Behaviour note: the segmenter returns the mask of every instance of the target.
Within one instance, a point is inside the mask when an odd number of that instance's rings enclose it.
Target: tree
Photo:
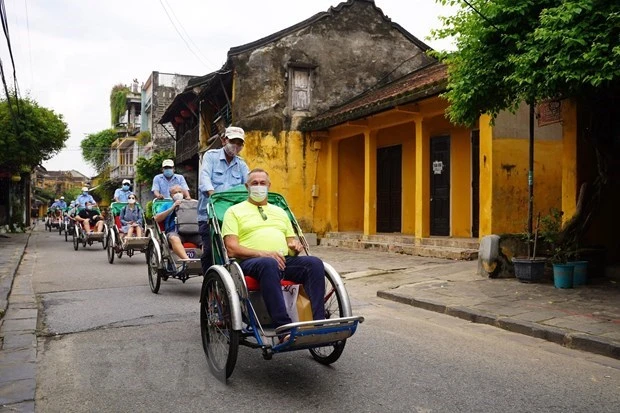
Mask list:
[[[99,173],[103,172],[109,161],[110,151],[110,146],[117,138],[117,132],[113,129],[107,129],[102,131],[90,134],[81,142],[82,155],[85,161],[87,161]]]
[[[160,151],[162,152],[157,152],[149,159],[142,157],[138,158],[135,164],[136,170],[136,182],[147,183],[151,183],[155,175],[161,173],[161,166],[164,159],[174,159],[174,153],[171,151]]]
[[[2,147],[0,154],[0,164],[2,168],[14,172],[27,172],[42,162],[51,158],[63,148],[65,142],[69,137],[69,130],[61,114],[56,114],[53,110],[42,107],[34,100],[28,97],[19,100],[19,105],[15,99],[10,99],[10,103],[5,99],[0,99],[0,140]]]
[[[617,116],[620,93],[620,2],[607,0],[547,0],[525,1],[503,0],[438,0],[441,4],[460,5],[461,9],[456,15],[443,19],[444,27],[432,33],[437,38],[456,38],[457,51],[436,54],[448,67],[448,83],[445,95],[450,104],[447,116],[456,124],[473,125],[482,113],[489,113],[494,119],[501,110],[513,110],[524,101],[530,104],[548,98],[575,98],[580,109],[583,136],[591,145],[597,158],[596,177],[581,189],[576,214],[564,228],[562,238],[565,244],[578,244],[596,212],[609,179],[609,165],[613,165],[613,157],[619,155],[614,141],[614,120]]]
[[[451,121],[458,124],[473,125],[484,112],[494,117],[502,110],[516,108],[522,101],[533,102],[549,98],[582,97],[590,98],[612,90],[618,91],[620,75],[620,2],[605,0],[547,0],[525,1],[503,0],[438,0],[441,4],[460,5],[461,10],[451,17],[443,18],[444,27],[432,33],[437,38],[456,38],[457,52],[436,53],[448,66],[449,76],[446,97],[450,104],[448,112]]]

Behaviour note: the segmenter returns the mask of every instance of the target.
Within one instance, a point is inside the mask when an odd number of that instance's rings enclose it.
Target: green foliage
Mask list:
[[[92,191],[94,196],[107,203],[111,203],[113,199],[114,192],[118,187],[117,182],[107,179],[98,184],[96,188]]]
[[[149,220],[153,219],[153,213],[152,208],[153,200],[149,200],[147,203],[145,208],[144,211],[145,218]]]
[[[63,194],[63,195],[68,206],[69,202],[70,204],[70,201],[74,200],[78,197],[81,192],[81,188],[74,187],[76,188],[70,188],[66,190]]]
[[[114,129],[107,129],[102,131],[90,134],[81,142],[82,156],[86,162],[93,166],[98,173],[100,173],[104,171],[109,161],[110,149],[111,144],[117,139],[117,135]]]
[[[28,171],[42,162],[51,158],[63,148],[65,142],[69,137],[69,130],[61,115],[56,113],[52,110],[39,106],[37,102],[29,98],[24,98],[19,100],[19,115],[16,99],[11,99],[11,107],[5,99],[0,99],[0,144],[2,148],[0,152],[0,165],[11,171]],[[11,114],[11,110],[17,117],[17,132]]]
[[[147,143],[151,141],[151,132],[147,130],[148,131],[142,131],[136,135],[138,144],[143,146],[147,144]]]
[[[145,184],[151,183],[155,175],[161,173],[161,166],[164,159],[174,159],[174,153],[171,151],[162,151],[156,153],[149,159],[141,157],[135,162],[136,174],[136,181]]]
[[[433,38],[455,38],[458,50],[454,52],[435,53],[437,57],[448,65],[449,81],[445,96],[450,103],[448,114],[452,123],[473,125],[482,113],[489,113],[494,118],[502,109],[514,110],[522,101],[533,102],[549,98],[559,98],[590,94],[596,88],[618,88],[620,81],[620,2],[604,0],[547,0],[525,1],[501,0],[471,0],[467,2],[481,14],[476,13],[462,0],[436,0],[441,4],[458,5],[462,8],[452,17],[443,18],[444,28],[433,31]]]
[[[124,114],[127,109],[126,97],[130,90],[128,86],[121,84],[117,84],[112,88],[110,96],[111,120],[111,125],[114,126],[118,123],[120,117],[124,115]]]

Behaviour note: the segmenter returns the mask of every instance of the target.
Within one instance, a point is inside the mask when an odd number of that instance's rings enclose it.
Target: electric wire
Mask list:
[[[167,16],[169,20],[173,26],[175,30],[181,38],[187,47],[190,52],[206,67],[208,67],[208,65],[193,49],[185,38],[177,27],[165,6],[162,0],[159,0],[159,1]]]
[[[168,0],[163,0],[163,1],[168,7],[169,10],[173,18],[174,18],[185,35],[185,36],[194,47],[194,48],[200,55],[200,56],[204,58],[204,60],[211,64],[213,64],[206,56],[201,50],[199,47],[193,40],[189,34],[184,27],[184,26],[180,20],[176,15],[174,12],[174,10],[167,1]]]

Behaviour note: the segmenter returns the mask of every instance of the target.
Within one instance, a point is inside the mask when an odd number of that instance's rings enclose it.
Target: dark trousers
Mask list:
[[[203,253],[201,259],[201,265],[204,276],[206,274],[211,265],[213,265],[212,258],[212,248],[210,236],[210,229],[208,221],[199,221],[199,233],[202,241],[202,245]]]
[[[277,261],[270,257],[261,257],[247,259],[239,263],[245,275],[249,275],[258,280],[264,301],[275,328],[292,321],[287,313],[280,283],[281,279],[289,280],[303,285],[306,292],[311,302],[313,317],[316,321],[324,319],[325,272],[323,264],[319,258],[311,256],[292,256],[286,258],[286,267],[284,271],[279,270]]]

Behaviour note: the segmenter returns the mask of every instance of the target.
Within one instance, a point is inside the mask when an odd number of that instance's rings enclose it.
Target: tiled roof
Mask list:
[[[446,66],[439,63],[434,63],[429,66],[422,68],[378,89],[369,91],[359,95],[341,106],[329,110],[306,120],[300,130],[308,131],[327,128],[351,120],[356,119],[383,111],[402,104],[409,103],[438,94],[446,90],[447,75]]]

